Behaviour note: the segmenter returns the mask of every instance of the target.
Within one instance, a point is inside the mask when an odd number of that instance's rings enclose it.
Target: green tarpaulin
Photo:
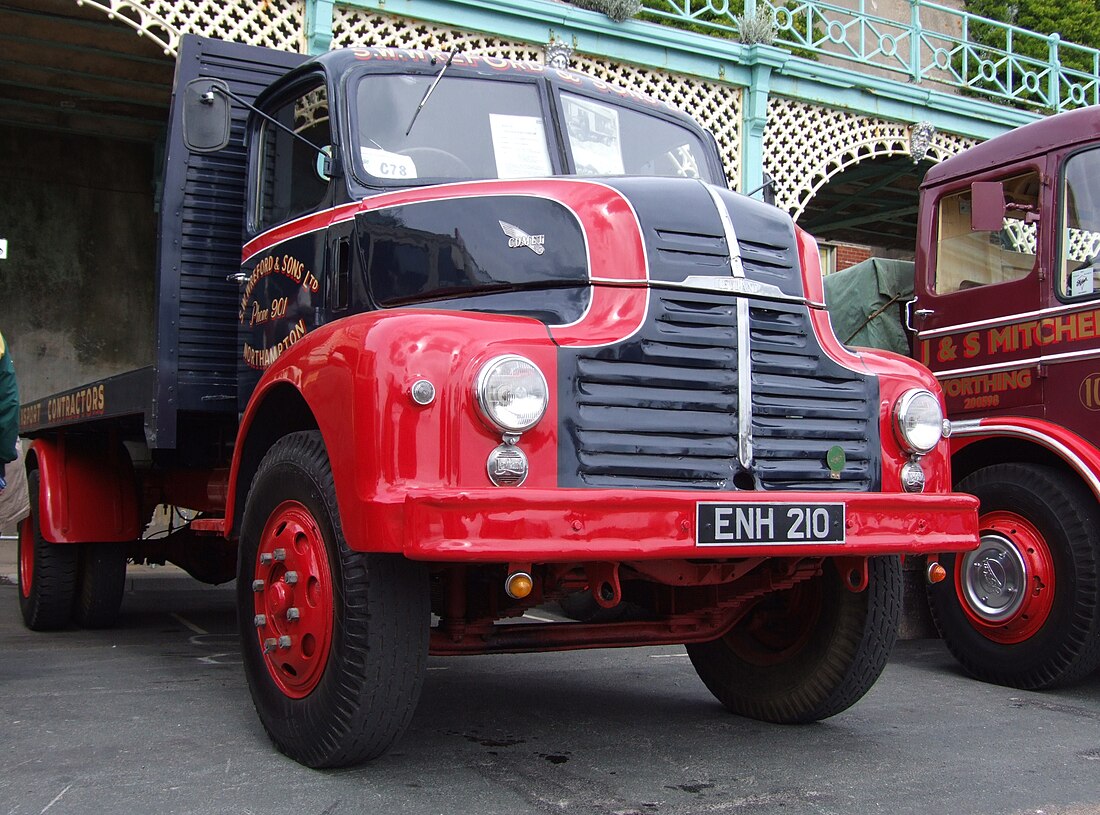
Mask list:
[[[846,345],[879,348],[906,355],[910,352],[908,340],[902,322],[906,302],[913,298],[914,264],[910,261],[871,258],[845,270],[825,276],[824,283],[827,308],[837,337]]]

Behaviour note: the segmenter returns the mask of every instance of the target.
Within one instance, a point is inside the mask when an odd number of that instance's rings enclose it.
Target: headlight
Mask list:
[[[894,413],[895,428],[899,441],[907,452],[924,454],[932,450],[941,439],[944,425],[944,418],[938,399],[929,391],[922,389],[912,389],[905,392],[896,403]]]
[[[477,376],[475,392],[479,407],[487,420],[493,425],[508,433],[520,433],[534,426],[544,415],[548,402],[548,387],[543,374],[529,359],[515,355],[496,357],[484,365]]]

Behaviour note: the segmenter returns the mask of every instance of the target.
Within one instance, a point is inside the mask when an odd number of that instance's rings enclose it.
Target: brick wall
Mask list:
[[[835,270],[840,271],[848,268],[873,256],[874,253],[871,247],[852,244],[844,244],[838,243],[833,245],[835,249],[835,260],[836,258]]]

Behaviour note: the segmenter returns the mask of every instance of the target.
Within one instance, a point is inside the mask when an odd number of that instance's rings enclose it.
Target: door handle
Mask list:
[[[249,276],[243,272],[238,272],[226,276],[226,282],[234,282],[239,285],[245,283],[248,279]]]

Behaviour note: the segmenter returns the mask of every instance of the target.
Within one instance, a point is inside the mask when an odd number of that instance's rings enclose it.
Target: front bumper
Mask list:
[[[734,493],[665,491],[559,490],[485,490],[409,491],[404,500],[403,551],[409,559],[444,562],[534,562],[619,561],[761,557],[817,557],[939,553],[971,550],[978,544],[977,499],[965,494],[839,493],[803,492]],[[696,542],[696,505],[718,501],[736,505],[775,503],[810,506],[825,503],[844,504],[845,531],[843,543],[762,543],[700,546]]]

